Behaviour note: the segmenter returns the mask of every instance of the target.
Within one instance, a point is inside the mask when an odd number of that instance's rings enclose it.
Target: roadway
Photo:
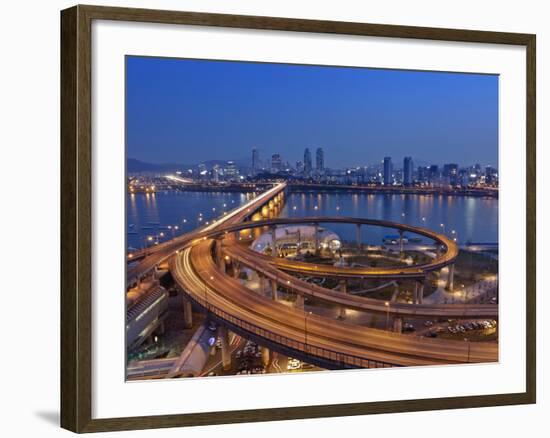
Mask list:
[[[442,234],[436,233],[426,228],[420,227],[384,220],[349,217],[294,217],[292,218],[278,218],[253,222],[240,223],[219,228],[210,233],[200,236],[209,238],[222,237],[228,233],[262,227],[308,224],[323,224],[332,223],[362,225],[383,227],[416,234],[427,237],[445,248],[444,253],[428,263],[409,266],[382,267],[343,267],[324,265],[319,265],[282,258],[272,258],[280,268],[290,271],[335,277],[386,278],[423,278],[429,272],[440,269],[453,263],[460,252],[458,246],[453,240]],[[250,250],[251,254],[257,255],[259,254]]]
[[[195,301],[218,316],[231,322],[240,321],[245,322],[244,326],[253,334],[264,336],[269,340],[278,340],[283,348],[291,348],[311,356],[315,364],[315,357],[327,358],[334,354],[340,361],[354,367],[358,359],[400,366],[448,364],[449,363],[490,362],[498,360],[498,345],[494,343],[470,343],[421,338],[349,324],[344,321],[334,320],[317,315],[304,313],[303,309],[293,308],[254,293],[235,279],[227,275],[218,268],[212,256],[212,240],[199,240],[183,250],[171,261],[171,269],[173,277]]]
[[[329,289],[310,283],[284,272],[287,268],[284,264],[279,262],[285,259],[269,257],[251,250],[240,245],[224,245],[224,252],[232,259],[236,260],[268,278],[275,281],[283,287],[290,288],[294,292],[303,296],[343,307],[360,311],[381,313],[401,317],[423,317],[432,318],[436,317],[455,318],[498,318],[498,306],[487,304],[422,304],[390,303],[388,307],[382,300],[356,296]],[[311,275],[322,277],[331,275],[331,266],[317,265],[320,269],[316,270],[314,265],[310,270],[310,264],[305,271],[293,270],[302,273],[306,272]],[[354,268],[337,268],[340,276],[342,270],[352,269]]]
[[[149,250],[146,256],[137,265],[127,268],[127,287],[133,284],[161,263],[167,261],[169,257],[199,235],[206,234],[220,227],[225,224],[239,223],[263,205],[268,200],[285,190],[287,183],[281,183],[261,194],[249,202],[240,207],[238,207],[228,214],[208,225],[177,237],[154,247]]]

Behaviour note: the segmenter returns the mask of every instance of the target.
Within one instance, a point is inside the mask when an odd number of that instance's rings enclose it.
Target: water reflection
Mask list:
[[[315,216],[349,216],[388,220],[426,227],[440,231],[444,231],[451,237],[457,237],[460,243],[470,242],[498,242],[498,199],[417,195],[351,194],[345,193],[295,193],[288,196],[280,215],[284,217]],[[127,243],[129,247],[141,248],[148,237],[158,235],[162,232],[167,239],[172,236],[172,230],[167,227],[178,225],[176,235],[187,232],[252,199],[252,194],[200,192],[159,192],[155,194],[127,194]],[[395,234],[395,230],[367,227],[363,227],[362,234],[365,243],[380,244],[386,234]],[[332,224],[329,227],[346,240],[355,241],[355,227],[346,225]]]
[[[251,194],[214,192],[158,192],[154,194],[146,194],[140,193],[127,195],[127,246],[136,249],[142,248],[149,236],[154,238],[148,242],[156,240],[158,235],[160,241],[189,231],[208,222],[253,198]],[[178,230],[173,230],[176,225]]]
[[[352,194],[319,194],[315,196],[295,193],[288,196],[286,205],[281,214],[285,217],[312,216],[349,216],[388,220],[421,226],[444,232],[452,237],[457,237],[459,242],[498,242],[498,199],[491,199],[472,197],[463,197],[416,195]],[[365,243],[379,244],[386,234],[395,234],[394,230],[369,227],[364,227],[363,234]],[[355,239],[355,229],[351,226],[331,224],[330,228],[340,234],[343,239],[351,241]]]

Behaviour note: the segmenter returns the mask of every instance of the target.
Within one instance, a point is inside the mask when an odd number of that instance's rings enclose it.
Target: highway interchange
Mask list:
[[[253,292],[219,265],[226,259],[253,269],[267,279],[301,296],[357,311],[390,314],[394,318],[412,317],[447,318],[496,318],[498,306],[487,304],[407,304],[367,298],[328,289],[301,280],[292,274],[301,273],[323,277],[346,278],[375,278],[424,280],[427,274],[453,263],[458,253],[457,245],[445,236],[426,229],[407,225],[357,218],[307,218],[248,220],[268,202],[280,202],[286,185],[282,183],[256,197],[250,202],[207,226],[178,237],[155,248],[127,272],[127,285],[131,286],[161,263],[168,261],[174,281],[196,305],[209,312],[220,322],[244,335],[248,335],[264,341],[275,351],[294,352],[297,357],[306,357],[312,363],[333,364],[332,368],[358,368],[382,366],[405,366],[498,361],[498,344],[487,342],[464,342],[416,337],[357,325],[307,312],[300,306],[290,306]],[[314,224],[335,222],[375,226],[387,226],[429,237],[445,250],[428,264],[382,268],[358,268],[317,265],[259,254],[233,240],[235,233],[257,227],[283,226],[287,224]]]

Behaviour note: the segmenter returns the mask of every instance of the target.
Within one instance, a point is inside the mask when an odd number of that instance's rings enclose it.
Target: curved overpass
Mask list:
[[[296,356],[306,355],[311,363],[334,362],[334,367],[371,367],[375,364],[397,366],[426,365],[475,362],[489,362],[498,360],[498,345],[493,343],[471,343],[420,338],[345,323],[305,312],[259,295],[253,292],[237,280],[227,275],[218,268],[212,256],[213,240],[200,239],[192,243],[171,260],[171,270],[175,280],[195,302],[228,324],[236,325],[247,334],[261,338],[266,342],[285,351],[292,350]]]
[[[292,291],[300,295],[335,305],[359,311],[375,312],[400,317],[421,317],[432,318],[436,317],[457,318],[496,318],[498,314],[498,306],[489,304],[421,304],[391,303],[388,308],[383,300],[362,297],[325,288],[302,280],[284,272],[286,267],[282,267],[283,271],[279,270],[281,266],[276,259],[255,252],[241,246],[224,246],[225,254],[283,286],[288,288],[290,283]],[[315,275],[323,276],[322,271],[315,271]]]
[[[412,266],[380,267],[341,267],[319,264],[315,264],[278,258],[270,258],[279,268],[290,271],[319,276],[337,277],[384,278],[423,278],[429,272],[440,269],[454,262],[459,252],[458,245],[451,239],[442,234],[436,233],[428,229],[390,221],[348,217],[300,217],[298,218],[281,218],[252,222],[246,222],[219,228],[205,236],[212,238],[221,237],[227,233],[261,227],[268,227],[280,225],[291,225],[329,223],[364,225],[376,226],[414,233],[432,239],[437,244],[445,247],[445,252],[429,263],[419,264]],[[249,257],[253,258],[263,256],[249,249]]]
[[[131,283],[163,261],[170,259],[170,269],[175,280],[191,299],[233,330],[263,343],[273,349],[291,353],[295,357],[301,358],[326,368],[361,368],[377,366],[399,366],[478,362],[489,362],[498,360],[498,345],[493,343],[470,343],[421,338],[353,325],[308,313],[256,294],[218,268],[213,253],[215,239],[219,240],[229,233],[258,226],[271,226],[289,223],[321,223],[340,222],[370,224],[383,222],[385,226],[417,233],[432,238],[446,248],[446,253],[429,264],[412,267],[404,267],[387,275],[417,277],[454,261],[454,242],[429,230],[391,222],[352,218],[305,218],[277,219],[255,222],[243,222],[273,197],[285,189],[286,184],[280,184],[259,196],[249,203],[236,209],[216,222],[199,230],[188,233],[164,244],[127,273],[127,282]],[[357,305],[362,310],[380,311],[379,306],[383,303],[373,303],[364,298],[348,295],[343,302],[341,296],[334,296],[334,291],[312,289],[310,284],[303,282],[304,294],[309,293],[318,299],[320,291],[327,295],[321,298],[352,308]],[[431,306],[423,305],[400,305],[391,310],[396,316],[405,311],[407,315],[427,315]],[[278,272],[279,276],[288,275],[273,264],[277,259],[264,260],[266,272]],[[369,268],[362,268],[364,272],[355,275],[368,276],[382,275]],[[430,315],[437,316],[446,309],[436,306]],[[465,315],[463,308],[460,315]]]
[[[222,226],[228,224],[233,224],[241,222],[260,208],[273,197],[283,192],[286,189],[287,183],[281,183],[259,195],[248,203],[235,209],[226,215],[207,226],[194,230],[151,248],[141,262],[135,266],[127,269],[126,278],[127,287],[132,284],[152,270],[158,265],[166,261],[178,250],[184,247],[191,240],[199,236],[205,235]]]

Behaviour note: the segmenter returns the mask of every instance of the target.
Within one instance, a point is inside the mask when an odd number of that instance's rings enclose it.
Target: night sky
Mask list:
[[[493,75],[423,72],[358,68],[347,68],[258,63],[131,57],[127,57],[127,157],[154,163],[175,163],[194,164],[208,160],[250,160],[252,147],[259,148],[262,161],[277,153],[292,164],[303,159],[303,149],[323,147],[325,154],[325,165],[330,168],[374,164],[389,155],[400,165],[404,156],[411,155],[416,164],[445,163],[498,165],[498,77]]]

